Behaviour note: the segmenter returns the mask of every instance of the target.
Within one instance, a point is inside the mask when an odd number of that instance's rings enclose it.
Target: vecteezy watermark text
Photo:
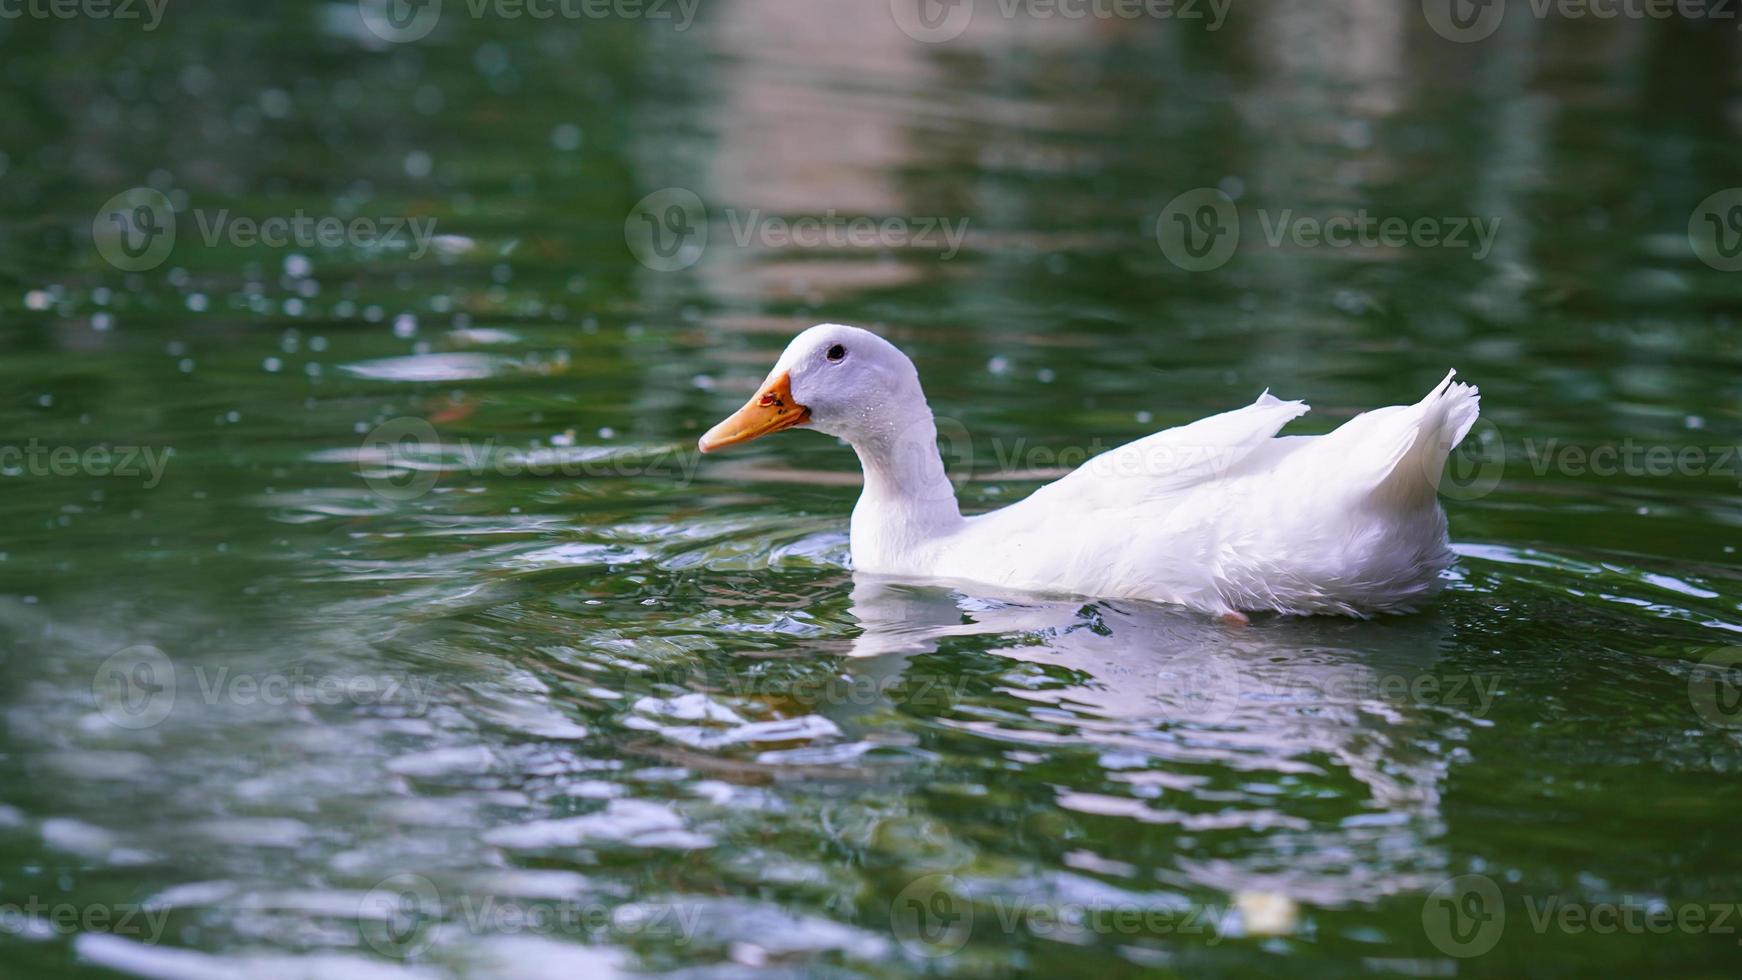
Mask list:
[[[168,447],[138,446],[92,446],[83,448],[67,445],[48,445],[33,437],[21,445],[0,445],[0,476],[67,477],[79,476],[141,478],[144,489],[152,489],[159,485],[174,450]]]
[[[161,941],[171,909],[131,903],[108,904],[80,904],[62,901],[44,901],[40,896],[31,895],[21,902],[0,902],[0,934],[35,939],[95,932],[135,938],[154,944]]]
[[[415,260],[428,254],[435,237],[437,218],[316,215],[299,209],[290,214],[263,217],[233,214],[229,209],[193,209],[192,213],[201,243],[204,247],[329,249],[352,248],[373,251],[403,251]],[[98,211],[92,223],[93,241],[100,255],[115,268],[129,272],[142,272],[158,267],[170,257],[180,232],[178,211],[167,195],[152,188],[135,187],[113,196]]]
[[[924,43],[944,43],[960,38],[979,14],[1011,20],[1021,18],[1037,20],[1172,21],[1201,26],[1210,33],[1219,30],[1225,22],[1233,0],[997,0],[977,6],[975,0],[890,0],[891,13],[899,29],[911,39]]]
[[[1497,32],[1510,10],[1517,9],[1539,20],[1555,17],[1567,20],[1664,20],[1679,18],[1691,21],[1715,21],[1736,23],[1742,29],[1737,0],[1510,0],[1422,0],[1423,13],[1432,29],[1447,40],[1469,43],[1485,40]]]
[[[1020,932],[1077,944],[1098,936],[1166,938],[1199,942],[1213,946],[1226,936],[1239,934],[1240,913],[1233,908],[1214,905],[1176,906],[1135,902],[1041,901],[998,895],[967,897],[962,883],[952,875],[931,873],[909,882],[890,903],[891,930],[904,948],[916,956],[935,958],[952,955],[966,946],[976,932],[1010,935]]]
[[[399,216],[381,218],[322,216],[311,215],[299,209],[290,215],[261,218],[234,216],[225,208],[214,212],[202,210],[194,212],[203,243],[210,248],[222,242],[238,248],[261,246],[272,248],[298,247],[304,249],[353,247],[372,250],[405,250],[412,259],[420,259],[428,252],[436,232],[436,219]]]
[[[470,935],[535,934],[567,937],[593,943],[637,937],[657,937],[680,946],[693,940],[698,931],[703,908],[699,903],[673,902],[608,903],[598,900],[498,896],[468,892],[447,896],[427,877],[414,873],[400,873],[382,880],[363,896],[356,911],[364,940],[377,952],[395,958],[414,958],[432,945],[444,927],[454,927]]]
[[[490,17],[511,21],[523,19],[544,22],[618,19],[670,23],[676,31],[685,31],[693,24],[701,0],[466,0],[455,7],[474,20]],[[442,20],[445,0],[358,0],[358,8],[365,27],[375,36],[392,43],[410,43],[427,37]]]
[[[1687,445],[1649,444],[1630,439],[1593,446],[1568,445],[1553,437],[1539,441],[1527,437],[1522,445],[1530,468],[1539,477],[1554,473],[1567,476],[1627,477],[1708,476],[1728,477],[1742,488],[1742,447],[1734,445]]]
[[[820,214],[770,215],[760,209],[726,209],[723,216],[733,244],[740,248],[797,249],[811,250],[884,249],[932,252],[947,262],[958,255],[968,234],[969,218],[845,215],[832,208]],[[701,260],[712,237],[711,218],[700,196],[685,188],[674,187],[653,192],[637,203],[625,220],[625,240],[634,257],[649,269],[665,272],[686,269]]]
[[[1522,921],[1534,933],[1660,935],[1678,934],[1735,937],[1742,932],[1742,902],[1680,902],[1654,896],[1625,895],[1598,901],[1569,899],[1560,895],[1521,894],[1515,897],[1525,913]],[[1508,914],[1509,897],[1495,880],[1479,873],[1450,878],[1432,890],[1423,903],[1421,918],[1425,934],[1439,951],[1457,958],[1477,957],[1495,949],[1511,925],[1515,930],[1518,916]]]
[[[0,0],[0,21],[27,19],[72,20],[76,19],[111,20],[123,22],[143,20],[142,30],[149,32],[155,30],[161,22],[169,0]]]
[[[1421,216],[1377,215],[1362,207],[1349,214],[1309,215],[1289,209],[1256,209],[1261,240],[1268,248],[1328,249],[1442,249],[1467,252],[1478,262],[1489,256],[1500,232],[1501,219],[1476,216]],[[1222,267],[1235,255],[1242,239],[1242,209],[1221,189],[1206,187],[1185,192],[1172,199],[1156,219],[1155,235],[1163,253],[1172,263],[1188,271],[1208,271]]]
[[[671,480],[684,487],[693,481],[700,464],[699,455],[676,445],[651,447],[573,446],[524,447],[498,445],[495,439],[445,441],[428,419],[401,416],[378,425],[365,436],[362,445],[349,455],[370,490],[387,501],[412,501],[430,492],[445,474],[463,473],[478,479],[487,475],[507,477],[643,477]]]
[[[1384,704],[1402,708],[1433,706],[1456,709],[1472,717],[1488,716],[1501,688],[1500,675],[1475,673],[1394,672],[1357,665],[1325,666],[1309,671],[1289,671],[1242,665],[1228,656],[1212,656],[1181,665],[1178,669],[1159,670],[1152,679],[1157,696],[1191,699],[1225,706],[1246,705],[1295,706],[1309,708],[1334,705],[1357,706]]]
[[[335,672],[301,664],[265,671],[240,670],[227,665],[177,665],[169,656],[153,646],[143,644],[121,649],[104,660],[92,677],[93,701],[104,718],[117,727],[133,730],[152,728],[167,718],[181,702],[192,700],[205,705],[260,706],[396,706],[411,714],[422,714],[430,702],[429,681],[418,674]]]

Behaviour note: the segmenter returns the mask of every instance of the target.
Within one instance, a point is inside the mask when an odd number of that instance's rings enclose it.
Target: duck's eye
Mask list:
[[[827,359],[832,362],[839,362],[845,357],[846,353],[844,346],[837,344],[830,347],[826,353]]]

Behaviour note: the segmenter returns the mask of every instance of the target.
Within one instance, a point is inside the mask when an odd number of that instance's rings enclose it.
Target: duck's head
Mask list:
[[[697,445],[705,453],[788,428],[810,427],[860,445],[909,425],[917,413],[930,419],[915,367],[906,355],[883,338],[861,328],[825,323],[806,330],[792,340],[758,390],[743,407],[708,431]]]

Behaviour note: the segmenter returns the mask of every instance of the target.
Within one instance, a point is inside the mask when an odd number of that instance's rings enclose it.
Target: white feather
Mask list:
[[[1309,407],[1263,394],[1251,405],[1149,436],[1093,458],[1076,471],[999,511],[962,518],[936,450],[936,430],[910,361],[888,342],[856,328],[825,324],[800,334],[780,360],[799,403],[813,409],[812,425],[852,442],[866,471],[866,488],[852,516],[853,565],[861,571],[907,577],[960,580],[1031,591],[1157,600],[1211,612],[1265,611],[1362,615],[1413,610],[1441,587],[1441,575],[1454,561],[1435,487],[1447,456],[1475,422],[1480,404],[1476,389],[1447,377],[1419,403],[1370,410],[1323,437],[1278,437],[1279,430]],[[821,355],[838,344],[851,353],[838,363]]]

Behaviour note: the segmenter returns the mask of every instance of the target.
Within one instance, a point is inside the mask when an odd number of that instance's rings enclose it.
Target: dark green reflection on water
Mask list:
[[[1410,4],[1249,4],[1214,32],[1184,21],[1009,20],[985,11],[949,43],[915,42],[880,3],[706,3],[690,27],[644,18],[517,20],[451,3],[427,38],[398,44],[370,33],[351,3],[174,6],[155,31],[105,19],[0,19],[0,444],[1,662],[0,959],[21,974],[577,975],[630,971],[1030,974],[1719,974],[1739,959],[1718,918],[1742,899],[1733,672],[1740,614],[1738,273],[1725,190],[1738,182],[1736,32],[1719,22],[1536,19],[1515,9],[1492,38],[1454,44]],[[1022,598],[859,579],[845,567],[854,460],[830,439],[795,433],[704,464],[689,447],[701,429],[737,404],[793,331],[831,319],[881,328],[915,355],[973,509],[1013,500],[1086,453],[1275,392],[1314,404],[1298,431],[1324,431],[1360,409],[1417,398],[1451,366],[1483,389],[1486,426],[1444,494],[1463,564],[1431,613],[1382,622],[1260,620],[1243,632],[1141,604]],[[135,185],[163,191],[179,215],[168,261],[133,273],[107,262],[90,238],[105,201]],[[1191,273],[1157,245],[1157,220],[1178,195],[1204,186],[1235,199],[1241,239],[1223,266]],[[1335,247],[1297,236],[1302,224],[1361,214],[1493,229],[1490,242]],[[263,246],[235,229],[276,217],[400,228],[383,242]],[[909,242],[800,248],[770,230],[798,220],[898,219]],[[1674,928],[1586,928],[1610,910]]]

